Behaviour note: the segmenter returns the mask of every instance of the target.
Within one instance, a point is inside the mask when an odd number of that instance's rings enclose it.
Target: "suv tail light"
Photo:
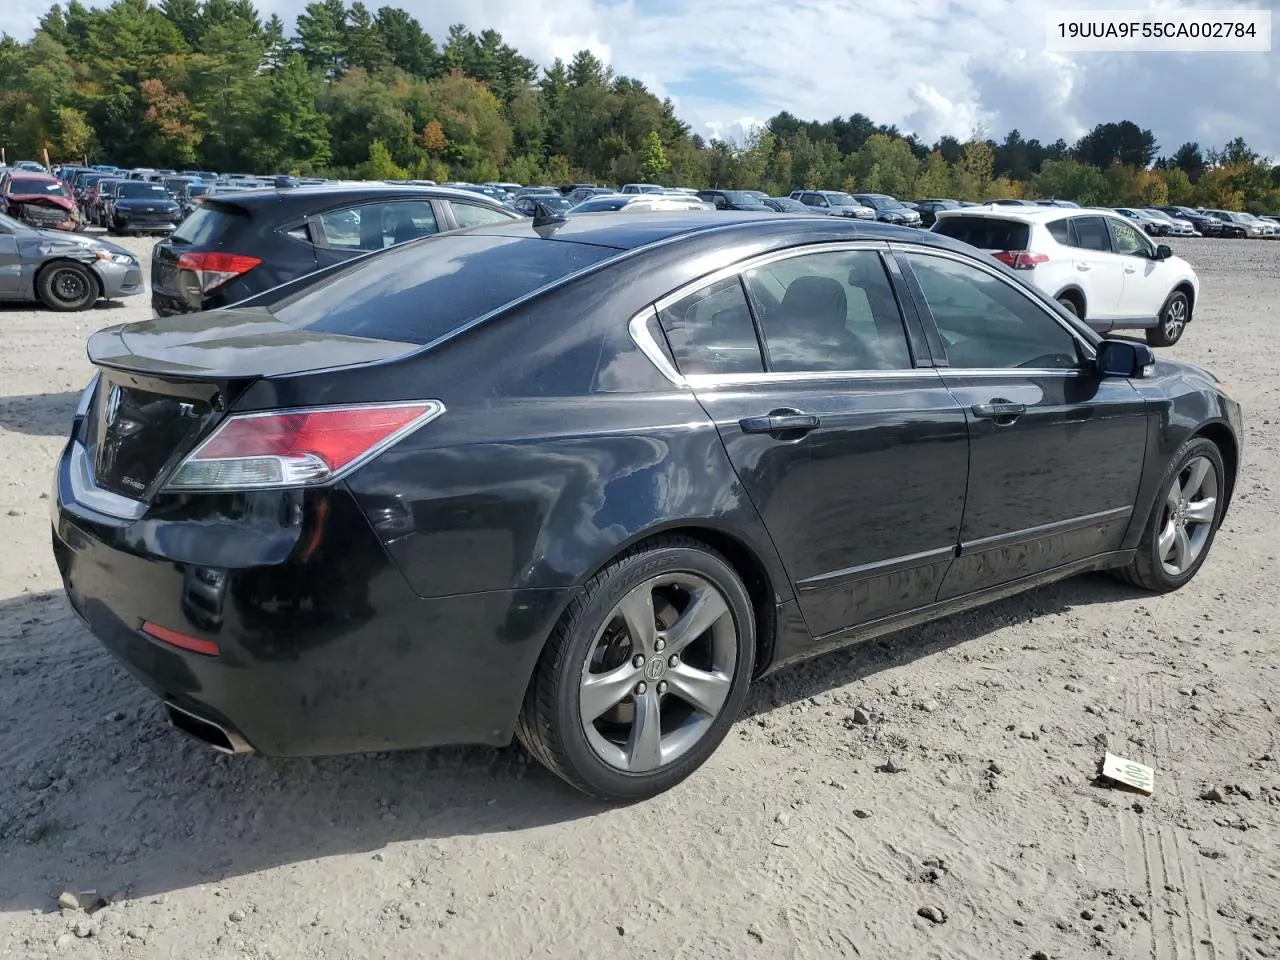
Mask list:
[[[183,461],[166,485],[169,490],[243,490],[315,485],[325,483],[353,469],[446,411],[443,404],[435,400],[290,410],[233,415]]]
[[[218,287],[250,271],[262,263],[262,259],[251,256],[216,252],[190,252],[181,254],[177,261],[178,268],[193,273],[200,291],[207,294]]]
[[[1043,253],[1024,251],[1010,251],[1006,250],[994,254],[994,257],[1014,269],[1032,269],[1038,264],[1049,261],[1049,257]]]

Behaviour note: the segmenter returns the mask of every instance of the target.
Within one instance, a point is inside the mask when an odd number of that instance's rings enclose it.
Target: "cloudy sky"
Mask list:
[[[1053,8],[1273,9],[1280,23],[1280,0],[794,0],[791,4],[749,0],[398,0],[365,0],[372,9],[386,2],[409,9],[437,39],[456,21],[477,31],[492,26],[524,53],[544,64],[588,47],[620,73],[640,78],[656,92],[674,98],[681,116],[703,135],[740,136],[743,129],[784,109],[808,120],[860,112],[932,140],[943,133],[966,137],[977,126],[1000,138],[1010,127],[1047,142],[1063,136],[1070,142],[1096,123],[1129,119],[1154,130],[1164,153],[1190,139],[1212,147],[1239,135],[1264,154],[1280,158],[1280,49],[1268,53],[1102,54],[1061,55],[1045,53],[1045,17]],[[0,29],[25,39],[48,4],[43,0],[0,0]],[[263,13],[279,12],[289,22],[306,0],[257,0]]]

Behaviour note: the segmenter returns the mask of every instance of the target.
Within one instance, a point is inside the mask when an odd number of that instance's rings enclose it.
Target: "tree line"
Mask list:
[[[492,29],[475,33],[458,24],[436,39],[402,8],[320,0],[307,5],[291,35],[277,14],[263,20],[252,0],[120,0],[100,9],[72,0],[50,7],[30,41],[0,36],[0,141],[10,161],[49,154],[56,160],[261,173],[537,183],[650,181],[684,186],[761,189],[782,195],[797,187],[888,193],[903,198],[1058,197],[1090,205],[1182,204],[1270,212],[1280,210],[1280,169],[1237,137],[1219,150],[1188,142],[1164,156],[1152,133],[1130,121],[1100,124],[1074,144],[1026,139],[1015,129],[998,141],[977,130],[966,140],[946,136],[931,144],[859,113],[818,123],[781,112],[738,142],[700,137],[638,79],[617,75],[588,50],[541,68]]]

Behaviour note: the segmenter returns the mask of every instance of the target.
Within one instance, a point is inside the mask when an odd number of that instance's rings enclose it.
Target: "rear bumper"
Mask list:
[[[235,734],[256,752],[279,756],[321,755],[463,743],[507,744],[541,645],[573,593],[568,590],[502,591],[423,599],[413,594],[345,488],[206,498],[187,520],[175,519],[174,503],[131,520],[108,516],[77,500],[67,451],[58,466],[53,512],[53,549],[69,600],[91,631],[130,672],[160,697]],[[143,633],[145,623],[216,645],[216,656],[191,652]]]

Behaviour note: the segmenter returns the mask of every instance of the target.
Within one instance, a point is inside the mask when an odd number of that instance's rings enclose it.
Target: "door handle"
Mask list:
[[[1022,403],[1017,403],[998,398],[985,403],[979,403],[972,405],[971,409],[974,416],[979,418],[995,420],[998,424],[1011,424],[1021,415],[1025,413],[1027,407]]]
[[[1078,262],[1076,265],[1077,270],[1084,272],[1091,270],[1091,265],[1088,263],[1084,263]]]
[[[820,418],[815,415],[805,414],[795,410],[781,409],[775,410],[764,416],[743,418],[738,422],[744,433],[758,433],[776,434],[800,432],[806,433],[820,426]]]
[[[1136,272],[1136,268],[1130,265],[1126,265],[1124,269],[1125,273],[1132,273]]]

